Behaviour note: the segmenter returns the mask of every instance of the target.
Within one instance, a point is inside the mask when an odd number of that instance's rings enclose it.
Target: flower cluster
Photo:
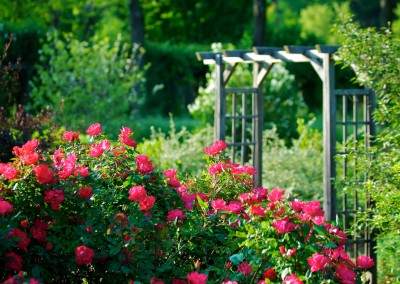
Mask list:
[[[15,159],[7,164],[0,164],[0,264],[0,280],[4,283],[19,283],[28,279],[30,283],[50,283],[81,282],[86,278],[89,282],[202,284],[208,283],[324,283],[355,283],[360,280],[360,275],[375,264],[369,256],[360,256],[354,260],[344,250],[346,236],[338,227],[326,222],[318,201],[304,202],[286,195],[284,189],[253,188],[254,168],[231,163],[224,155],[225,142],[219,140],[205,150],[208,162],[207,169],[201,176],[182,175],[175,169],[157,170],[148,156],[138,153],[132,130],[123,126],[117,141],[109,141],[104,135],[100,124],[96,123],[86,129],[90,144],[82,143],[78,133],[67,131],[62,137],[63,144],[52,152],[40,151],[40,142],[34,139],[22,146],[14,148]]]

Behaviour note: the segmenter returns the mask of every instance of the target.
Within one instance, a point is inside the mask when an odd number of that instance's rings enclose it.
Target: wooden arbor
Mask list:
[[[337,199],[334,181],[337,177],[337,168],[341,173],[341,178],[347,178],[350,172],[351,163],[344,158],[339,162],[335,159],[336,155],[345,154],[349,151],[348,146],[350,139],[356,151],[360,141],[364,141],[364,146],[368,147],[371,135],[376,134],[371,115],[375,103],[373,91],[363,89],[353,89],[339,90],[335,89],[335,79],[334,54],[339,46],[318,46],[286,46],[282,48],[270,47],[255,47],[251,50],[232,50],[219,53],[213,52],[197,52],[197,58],[207,65],[215,65],[216,93],[215,99],[214,136],[215,140],[225,140],[231,149],[231,160],[239,159],[242,164],[251,160],[257,173],[255,177],[255,187],[261,186],[262,160],[263,98],[262,83],[275,64],[285,62],[310,62],[323,84],[323,151],[324,167],[323,171],[324,209],[327,220],[335,220],[348,230],[352,223],[356,222],[355,211],[361,207],[369,207],[369,201],[354,195],[341,194],[341,200]],[[237,88],[228,88],[227,84],[238,63],[253,64],[253,85]],[[372,237],[370,232],[366,230],[365,235],[356,237],[349,236],[346,249],[356,256],[362,253],[375,257],[373,250]],[[336,135],[338,130],[342,131],[343,140],[341,149],[336,148]],[[338,106],[342,108],[342,118],[337,118]]]

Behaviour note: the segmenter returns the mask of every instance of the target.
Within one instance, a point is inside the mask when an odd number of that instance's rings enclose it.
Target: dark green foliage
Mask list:
[[[178,116],[183,114],[187,114],[186,106],[194,101],[197,95],[199,86],[204,81],[204,77],[207,69],[202,63],[196,59],[195,53],[201,47],[178,45],[149,43],[144,47],[146,48],[145,61],[151,64],[146,73],[147,82],[146,83],[146,98],[143,113],[148,114],[159,114],[167,116],[171,112]]]
[[[56,147],[59,141],[55,138],[58,132],[58,127],[51,120],[55,117],[47,110],[49,109],[41,111],[37,116],[32,116],[25,112],[21,106],[19,105],[16,113],[12,116],[7,115],[3,108],[0,109],[0,162],[9,162],[14,157],[12,150],[14,146],[21,146],[31,139],[36,138],[41,140],[40,148],[43,150],[48,150],[51,146]]]
[[[228,3],[223,0],[209,1],[187,0],[161,0],[157,1],[141,1],[143,10],[145,16],[146,38],[151,41],[177,43],[195,42],[205,44],[212,42],[236,42],[240,40],[250,21],[252,21],[252,7],[251,2],[244,0],[232,0]]]

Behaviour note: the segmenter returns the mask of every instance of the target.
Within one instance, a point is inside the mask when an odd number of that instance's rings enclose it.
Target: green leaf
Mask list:
[[[328,249],[333,249],[337,248],[337,244],[336,244],[333,242],[329,242],[325,244],[324,247]]]
[[[38,265],[37,265],[33,267],[32,272],[32,276],[35,278],[40,278],[40,276],[42,268]]]
[[[239,265],[242,261],[243,263],[244,257],[243,253],[239,253],[237,254],[233,255],[228,259],[235,265]]]
[[[316,225],[315,224],[314,229],[319,235],[324,236],[326,235],[326,231],[324,227],[325,226],[320,226]]]

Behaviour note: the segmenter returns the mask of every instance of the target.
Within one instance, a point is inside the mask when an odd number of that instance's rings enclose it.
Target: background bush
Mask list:
[[[40,58],[41,64],[38,68],[38,75],[32,80],[31,107],[35,109],[48,105],[54,110],[61,109],[62,114],[57,117],[56,121],[68,128],[82,129],[82,125],[87,125],[88,121],[100,121],[106,130],[115,130],[115,126],[134,118],[139,106],[143,103],[143,86],[144,80],[143,71],[140,67],[140,51],[137,46],[131,47],[127,44],[123,43],[119,36],[114,40],[106,38],[96,42],[79,41],[70,34],[60,35],[56,33],[48,33],[46,40],[40,51]]]

